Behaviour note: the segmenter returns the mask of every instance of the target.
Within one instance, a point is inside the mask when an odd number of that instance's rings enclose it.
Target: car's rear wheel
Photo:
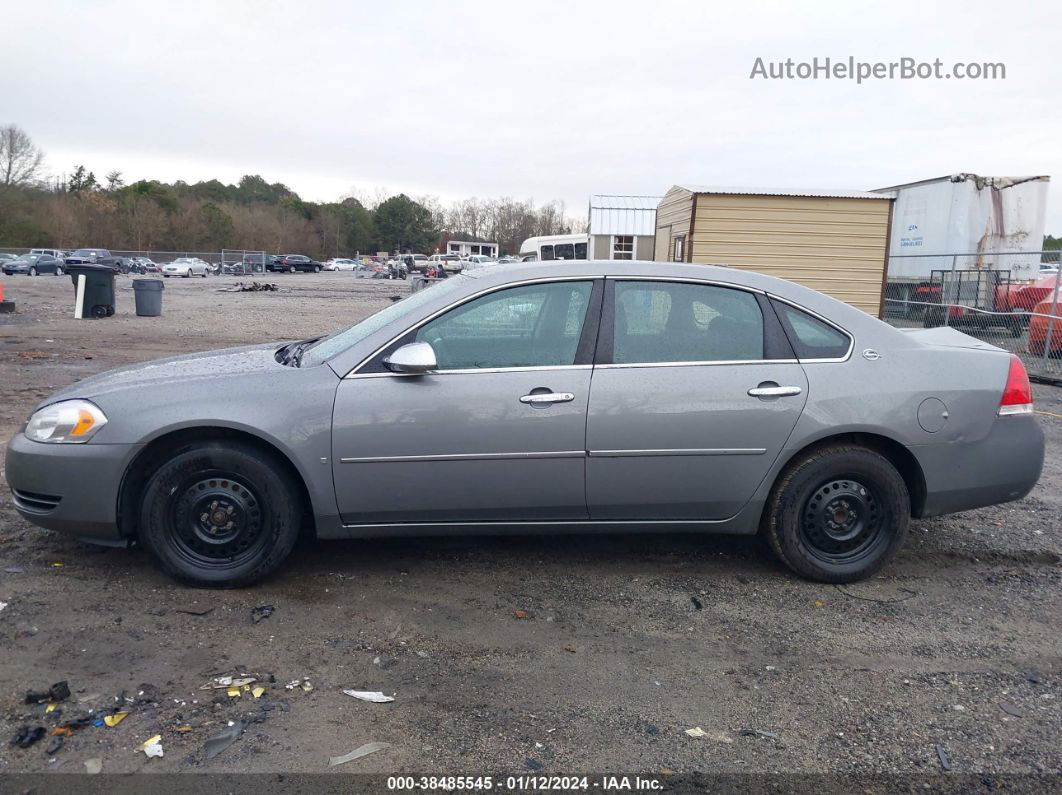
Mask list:
[[[55,275],[60,276],[62,276],[64,272],[62,267],[61,266],[57,266],[55,271]]]
[[[289,273],[295,274],[293,273],[296,273],[296,266],[292,265],[288,267]]]
[[[202,442],[179,450],[153,474],[146,485],[141,504],[140,539],[169,575],[203,587],[238,587],[256,582],[274,572],[290,553],[299,535],[302,504],[299,489],[278,461],[256,449],[240,443]]]
[[[36,276],[38,275],[38,271],[36,267],[31,266],[28,272],[30,276]]]
[[[319,266],[314,266],[314,272],[316,273],[320,273],[321,271],[321,266],[317,265]]]
[[[837,445],[815,450],[793,462],[775,484],[768,501],[761,530],[775,554],[797,574],[822,582],[843,583],[865,579],[880,570],[894,555],[904,541],[910,518],[910,499],[904,480],[890,462],[877,452],[859,446]]]

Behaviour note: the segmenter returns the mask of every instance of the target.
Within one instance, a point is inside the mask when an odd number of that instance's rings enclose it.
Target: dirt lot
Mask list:
[[[1018,503],[915,524],[905,550],[880,578],[842,589],[800,581],[761,553],[754,539],[666,536],[463,538],[307,544],[275,579],[252,589],[216,592],[180,587],[159,573],[142,550],[100,549],[36,528],[16,516],[5,482],[0,495],[0,715],[0,731],[11,737],[19,726],[52,723],[22,702],[25,691],[68,679],[73,696],[61,705],[62,722],[125,694],[130,715],[116,727],[84,728],[50,756],[47,738],[26,750],[0,744],[0,771],[83,772],[86,759],[101,758],[104,771],[326,771],[329,758],[376,740],[392,746],[336,770],[423,773],[641,771],[939,773],[947,760],[953,774],[1062,773],[1062,567],[1062,389],[1037,387],[1039,418],[1050,439],[1045,474],[1032,496]],[[409,290],[406,283],[354,280],[350,274],[282,275],[276,294],[225,294],[215,290],[235,279],[167,280],[164,318],[136,318],[128,276],[120,279],[118,315],[108,320],[74,322],[69,278],[5,278],[5,290],[19,305],[18,315],[0,316],[0,450],[36,402],[58,387],[118,365],[186,351],[312,335],[355,320]],[[198,689],[211,675],[247,671],[268,679],[262,699],[217,697]],[[238,719],[252,721],[241,738],[216,758],[205,759],[203,740]],[[340,694],[344,687],[395,693],[395,703],[369,704]],[[165,757],[151,760],[134,749],[160,733]],[[251,609],[264,603],[276,606],[270,618],[252,624]],[[284,687],[302,676],[313,682],[312,693]],[[702,726],[707,738],[683,734]]]

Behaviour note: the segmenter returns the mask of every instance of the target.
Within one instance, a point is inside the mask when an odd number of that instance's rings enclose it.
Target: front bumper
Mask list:
[[[1016,500],[1026,496],[1036,484],[1042,471],[1045,449],[1044,434],[1034,416],[997,417],[988,436],[976,441],[914,446],[909,448],[920,463],[926,482],[926,498],[921,516],[928,517],[962,511]]]
[[[120,444],[50,444],[33,442],[20,432],[8,443],[6,457],[6,479],[12,491],[14,505],[23,518],[42,527],[94,540],[113,542],[121,540],[117,517],[118,494],[123,476],[129,463],[141,446]]]

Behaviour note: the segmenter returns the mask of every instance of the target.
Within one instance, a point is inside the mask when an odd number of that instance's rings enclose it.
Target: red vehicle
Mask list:
[[[1062,357],[1062,303],[1055,307],[1054,324],[1051,323],[1051,318],[1052,305],[1054,301],[1052,284],[1051,293],[1034,307],[1029,323],[1029,336],[1028,349],[1030,354],[1037,356],[1043,356],[1048,345],[1048,335],[1050,330],[1050,348],[1048,353],[1049,357]]]

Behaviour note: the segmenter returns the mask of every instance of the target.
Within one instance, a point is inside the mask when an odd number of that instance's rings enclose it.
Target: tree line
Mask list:
[[[349,195],[336,202],[308,202],[282,183],[271,183],[259,175],[245,175],[234,185],[214,179],[192,183],[141,179],[127,184],[119,170],[100,177],[80,164],[67,175],[52,178],[44,175],[44,155],[23,130],[10,125],[0,129],[0,247],[53,247],[66,249],[94,246],[122,251],[219,251],[223,249],[263,250],[275,253],[303,253],[319,258],[389,251],[432,252],[447,239],[498,242],[502,253],[515,253],[524,239],[537,235],[564,234],[585,229],[585,222],[566,217],[564,203],[555,201],[538,206],[531,200],[474,198],[447,203],[434,196],[411,197],[404,194]]]

